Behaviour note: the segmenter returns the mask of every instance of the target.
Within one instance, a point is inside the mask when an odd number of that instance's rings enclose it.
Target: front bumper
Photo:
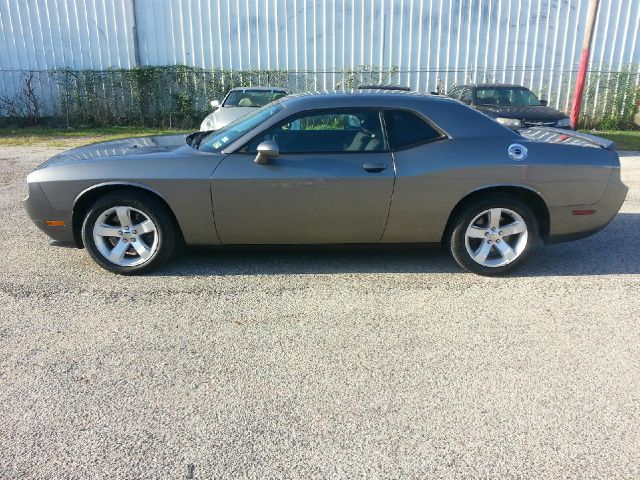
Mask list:
[[[50,204],[38,183],[28,183],[29,193],[27,197],[22,200],[22,204],[27,213],[35,225],[57,244],[78,246],[75,240],[72,225],[72,212],[56,210]],[[64,226],[50,226],[45,223],[47,221],[60,221],[64,222]]]

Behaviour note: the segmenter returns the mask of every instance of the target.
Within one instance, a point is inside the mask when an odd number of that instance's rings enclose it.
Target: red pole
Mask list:
[[[590,56],[590,50],[599,4],[599,0],[590,0],[589,8],[587,18],[587,22],[578,71],[570,115],[571,126],[575,129],[577,125],[579,117],[584,87]]]

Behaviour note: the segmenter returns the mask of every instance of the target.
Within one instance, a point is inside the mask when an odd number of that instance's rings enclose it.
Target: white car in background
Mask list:
[[[229,91],[222,102],[218,100],[212,100],[211,105],[215,110],[205,118],[200,127],[200,131],[207,131],[220,129],[235,120],[273,101],[283,97],[289,93],[286,89],[275,87],[238,87]]]

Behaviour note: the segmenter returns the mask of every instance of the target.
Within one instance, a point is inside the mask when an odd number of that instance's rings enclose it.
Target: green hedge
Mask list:
[[[73,70],[63,69],[42,71],[14,72],[8,83],[19,86],[11,96],[0,93],[0,124],[10,125],[41,124],[56,126],[138,126],[158,128],[195,128],[211,110],[210,99],[221,99],[229,89],[239,86],[264,85],[285,87],[294,92],[314,90],[322,88],[352,88],[364,83],[402,83],[403,74],[395,67],[384,71],[373,66],[364,65],[335,72],[296,72],[276,70],[262,70],[240,71],[217,69],[205,69],[183,66],[147,66],[130,69],[86,70]],[[638,86],[638,66],[629,65],[616,72],[589,72],[584,98],[580,128],[620,130],[632,128],[640,93]],[[564,87],[551,91],[550,104],[568,105],[572,78],[566,77],[561,82]],[[439,85],[443,84],[443,78],[455,79],[456,71],[444,71],[437,74]],[[478,75],[489,82],[496,72],[486,72]],[[549,89],[543,86],[541,94]]]
[[[211,110],[209,100],[220,99],[232,88],[240,86],[263,85],[285,87],[292,91],[305,91],[319,89],[321,74],[271,70],[234,71],[216,69],[212,70],[183,66],[146,66],[131,69],[87,70],[56,70],[33,72],[23,72],[20,81],[33,89],[30,96],[24,87],[16,99],[4,98],[5,111],[0,95],[0,115],[4,115],[4,123],[64,125],[73,126],[140,126],[162,128],[195,128]],[[330,88],[352,88],[361,83],[389,82],[396,69],[381,72],[365,65],[354,69],[346,69],[329,75],[336,83]],[[45,98],[53,99],[47,105]]]

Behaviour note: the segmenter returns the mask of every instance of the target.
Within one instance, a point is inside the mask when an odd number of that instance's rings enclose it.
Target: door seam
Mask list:
[[[382,239],[383,238],[387,228],[390,216],[391,209],[394,197],[396,183],[397,177],[397,172],[395,159],[394,152],[388,152],[390,153],[393,169],[394,176],[391,195],[388,208],[387,215],[383,229],[383,230],[379,238],[377,243],[381,243]]]
[[[223,244],[221,237],[217,227],[213,197],[213,181],[214,181],[213,177],[216,171],[224,161],[228,159],[230,155],[226,155],[214,168],[209,177],[210,202],[212,218],[213,218],[214,228],[220,245],[224,245]]]

